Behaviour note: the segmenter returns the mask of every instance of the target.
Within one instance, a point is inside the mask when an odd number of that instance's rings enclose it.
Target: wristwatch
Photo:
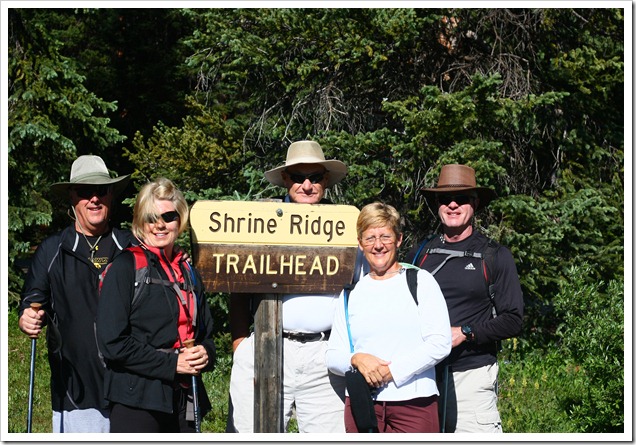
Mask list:
[[[466,341],[470,343],[475,341],[475,336],[471,326],[471,325],[466,324],[468,325],[463,325],[461,326],[461,330],[462,334],[464,334],[466,338]]]

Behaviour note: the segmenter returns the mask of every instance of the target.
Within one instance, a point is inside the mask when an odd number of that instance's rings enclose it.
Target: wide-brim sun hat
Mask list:
[[[436,208],[436,195],[443,194],[459,194],[462,192],[475,192],[479,199],[479,205],[475,210],[481,209],[489,204],[493,199],[497,198],[496,192],[488,187],[478,187],[476,181],[475,170],[467,165],[455,164],[447,164],[442,167],[436,187],[432,188],[423,188],[422,190],[431,208]]]
[[[286,187],[281,174],[286,168],[294,165],[303,164],[320,164],[328,171],[326,187],[330,187],[340,182],[346,176],[347,168],[343,162],[336,160],[326,160],[321,146],[315,141],[304,140],[292,143],[288,148],[286,161],[283,165],[267,171],[264,174],[266,179],[271,183],[281,187]]]
[[[111,177],[105,164],[101,157],[93,155],[82,155],[73,162],[70,175],[70,180],[67,182],[59,182],[51,185],[51,191],[56,194],[62,197],[68,197],[68,193],[69,189],[75,186],[100,185],[112,185],[114,196],[119,195],[126,187],[130,179],[130,175],[125,175],[113,178]]]

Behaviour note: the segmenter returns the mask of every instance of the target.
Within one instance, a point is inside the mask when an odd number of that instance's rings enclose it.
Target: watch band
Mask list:
[[[475,338],[475,336],[471,326],[469,325],[462,325],[461,328],[461,332],[465,335],[467,343],[468,342],[474,342]]]

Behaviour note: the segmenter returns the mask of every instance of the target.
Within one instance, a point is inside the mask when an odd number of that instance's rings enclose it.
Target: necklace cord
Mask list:
[[[398,269],[393,271],[388,271],[383,274],[383,275],[400,273],[404,271],[405,269],[406,268],[402,267]],[[373,276],[377,276],[379,275],[375,272],[370,272],[369,275]]]
[[[71,208],[75,217],[74,219],[79,227],[82,234],[89,247],[90,256],[89,260],[97,266],[94,261],[94,254],[98,249],[98,244],[104,235],[100,235],[94,244],[90,243],[84,230],[82,225],[77,217],[75,209],[71,205]]]

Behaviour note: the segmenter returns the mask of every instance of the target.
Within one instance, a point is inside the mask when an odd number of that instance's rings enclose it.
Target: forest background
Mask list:
[[[8,56],[8,177],[3,178],[3,197],[8,195],[6,242],[8,246],[8,343],[8,432],[25,432],[29,342],[17,329],[16,307],[30,256],[42,239],[69,224],[65,203],[54,199],[49,184],[68,179],[71,163],[79,154],[99,154],[115,174],[133,174],[125,202],[116,209],[114,222],[129,225],[132,200],[141,184],[161,174],[175,181],[191,203],[201,199],[254,200],[282,193],[263,179],[263,171],[281,164],[291,141],[309,138],[321,142],[327,158],[337,158],[349,165],[349,175],[327,195],[335,202],[359,207],[378,199],[396,206],[405,218],[406,240],[403,252],[427,234],[438,230],[435,215],[426,206],[420,188],[434,185],[442,164],[461,162],[476,168],[479,185],[493,187],[500,197],[476,218],[481,230],[512,249],[523,288],[526,308],[523,335],[505,342],[501,353],[500,402],[505,432],[630,433],[631,391],[624,390],[631,363],[625,360],[625,340],[631,347],[631,317],[625,325],[625,305],[631,315],[631,299],[624,294],[625,114],[632,100],[625,96],[625,40],[631,38],[630,2],[626,8],[422,9],[390,8],[272,9],[55,9],[18,7],[3,10]],[[215,406],[204,422],[204,432],[224,432],[227,412],[227,385],[231,364],[227,294],[208,294],[214,312],[219,358],[216,371],[205,378]],[[35,432],[51,431],[46,358],[40,346]],[[179,241],[190,250],[188,236]]]

